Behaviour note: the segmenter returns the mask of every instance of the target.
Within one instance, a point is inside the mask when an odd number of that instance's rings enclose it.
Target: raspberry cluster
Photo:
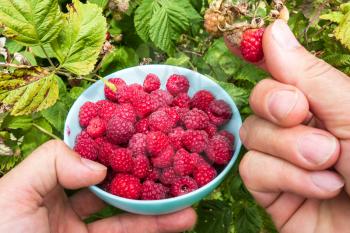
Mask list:
[[[218,171],[230,161],[234,148],[234,137],[231,132],[219,129],[232,118],[232,111],[230,107],[225,101],[215,99],[214,95],[206,90],[199,90],[192,98],[187,94],[190,87],[189,82],[185,76],[177,74],[171,75],[166,84],[166,90],[160,90],[160,79],[154,74],[147,74],[143,86],[136,84],[127,85],[121,78],[113,78],[109,80],[104,89],[106,99],[95,103],[87,102],[80,108],[79,121],[83,131],[77,136],[74,150],[83,157],[99,162],[108,167],[108,176],[99,186],[107,191],[118,196],[131,199],[154,200],[175,197],[189,193],[207,184],[217,176]]]

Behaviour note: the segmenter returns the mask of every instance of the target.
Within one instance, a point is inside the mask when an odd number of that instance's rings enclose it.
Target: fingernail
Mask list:
[[[273,93],[272,93],[268,100],[268,105],[271,115],[277,119],[284,119],[293,109],[297,103],[298,95],[297,91],[291,90],[280,90]]]
[[[107,169],[107,167],[105,167],[105,166],[101,164],[85,158],[81,158],[81,161],[85,166],[94,171],[102,171]]]
[[[338,190],[344,186],[344,181],[338,176],[333,173],[329,172],[313,172],[311,175],[311,179],[314,184],[318,187],[323,190],[332,192]]]
[[[279,46],[283,48],[288,50],[297,48],[301,46],[299,42],[297,40],[287,24],[282,20],[276,20],[273,24],[271,29],[272,31],[272,36]]]
[[[240,138],[242,142],[243,143],[244,143],[247,135],[247,131],[244,127],[243,125],[240,129]]]
[[[330,137],[320,134],[314,133],[316,134],[311,134],[305,135],[299,138],[297,143],[298,149],[301,155],[308,161],[316,165],[320,165],[324,163],[329,160],[329,159],[334,153],[336,149],[337,144],[335,138]]]

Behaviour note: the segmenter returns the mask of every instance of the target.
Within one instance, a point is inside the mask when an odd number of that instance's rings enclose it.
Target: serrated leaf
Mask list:
[[[81,87],[74,87],[70,90],[69,95],[73,100],[75,100],[84,92],[85,88]]]
[[[185,54],[183,53],[179,53],[181,54],[177,54],[179,55],[175,57],[171,57],[166,60],[165,64],[170,65],[186,67],[189,67],[190,58]]]
[[[88,0],[88,2],[92,3],[97,5],[103,9],[106,7],[109,1],[110,0]]]
[[[42,58],[47,58],[46,55],[43,50],[40,46],[35,46],[30,48],[31,52],[36,56]],[[53,58],[55,57],[55,54],[52,48],[50,43],[43,45],[44,48],[46,53],[47,53],[48,57]]]
[[[41,112],[42,115],[58,132],[63,133],[65,119],[68,113],[68,109],[66,105],[60,101],[59,100],[56,104],[49,108]]]
[[[249,90],[235,86],[234,84],[220,81],[216,81],[230,96],[235,102],[238,108],[244,107],[244,106],[248,105],[248,99],[250,94]]]
[[[26,69],[17,69],[12,74],[0,73],[0,96],[0,108],[4,106],[10,107],[11,114],[16,116],[19,115],[25,115],[45,109],[53,105],[56,101],[58,97],[59,91],[58,92],[57,76],[49,73],[41,68],[37,67]]]
[[[105,58],[103,59],[100,71],[104,73],[109,73],[125,68],[137,65],[139,61],[138,55],[136,53],[132,48],[124,47],[119,47],[113,51],[105,56]]]
[[[3,122],[2,127],[8,129],[21,129],[26,130],[32,127],[32,123],[33,123],[32,117],[28,116],[15,116],[17,117],[11,116],[10,115],[6,117]]]
[[[159,8],[159,4],[154,0],[144,0],[140,5],[135,12],[134,21],[135,26],[137,34],[139,35],[142,40],[147,41],[149,40],[150,22],[153,16],[154,10],[154,9]]]
[[[33,54],[29,52],[25,51],[20,52],[20,54],[28,61],[31,66],[36,66],[37,64],[36,60]]]
[[[345,14],[349,12],[350,12],[350,2],[346,3],[340,5],[340,10]]]
[[[51,43],[53,49],[56,57],[59,61],[62,67],[78,75],[87,75],[92,71],[96,62],[101,49],[105,40],[105,35],[107,31],[106,24],[106,20],[102,14],[102,9],[96,5],[91,3],[83,4],[77,0],[73,0],[73,5],[68,5],[68,12],[65,16],[64,27],[57,38],[53,41]]]
[[[335,30],[335,36],[346,48],[350,49],[350,10],[344,17],[342,21],[341,21],[339,25]]]
[[[259,209],[256,205],[248,206],[242,205],[237,215],[237,221],[235,225],[235,229],[237,233],[255,233],[260,232],[260,231],[262,227],[262,219],[259,213]]]
[[[227,204],[227,203],[223,201],[213,200],[209,200],[207,201],[201,201],[197,209],[198,217],[197,226],[196,224],[195,232],[206,233],[225,233],[229,232],[229,229],[233,219],[231,208]]]
[[[6,43],[5,47],[9,50],[7,51],[11,54],[13,54],[20,51],[24,48],[24,46],[20,44],[13,40],[8,39],[7,38]]]
[[[3,33],[5,36],[25,45],[35,45],[47,43],[56,38],[58,34],[61,30],[63,25],[62,22],[62,15],[58,5],[58,0],[43,0],[39,1],[35,0],[0,0],[0,23],[4,25],[5,29]]]
[[[343,20],[344,16],[345,15],[340,12],[336,11],[337,12],[333,12],[326,14],[324,14],[320,16],[320,19],[327,20],[335,23],[339,23]]]

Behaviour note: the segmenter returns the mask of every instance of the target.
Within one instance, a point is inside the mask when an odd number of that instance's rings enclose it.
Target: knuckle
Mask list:
[[[253,160],[255,156],[255,152],[253,151],[248,151],[243,157],[239,165],[239,172],[242,179],[246,186],[250,186],[251,181],[250,177],[251,175],[251,168],[252,160]]]
[[[322,60],[314,57],[315,56],[312,56],[308,57],[306,62],[304,63],[305,65],[302,70],[302,73],[303,77],[307,77],[309,79],[318,79],[323,77],[327,77],[327,75],[325,75],[333,70],[333,67],[329,65],[329,64]]]

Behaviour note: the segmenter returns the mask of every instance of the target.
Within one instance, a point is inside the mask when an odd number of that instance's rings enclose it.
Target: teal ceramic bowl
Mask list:
[[[240,114],[234,102],[226,92],[216,83],[205,76],[191,70],[174,66],[162,65],[145,65],[126,69],[113,73],[105,78],[119,77],[124,79],[127,84],[138,83],[142,85],[146,75],[152,73],[157,74],[161,81],[161,89],[165,89],[166,82],[169,76],[173,74],[178,74],[185,75],[188,79],[190,83],[189,95],[192,96],[199,90],[204,89],[212,92],[216,98],[225,100],[231,107],[233,111],[233,117],[224,128],[235,135],[235,150],[232,158],[228,165],[223,169],[213,181],[195,191],[185,195],[173,198],[152,201],[134,200],[119,197],[109,193],[96,186],[89,187],[94,194],[109,204],[126,211],[133,213],[147,215],[157,215],[175,212],[190,206],[199,201],[212,192],[223,180],[225,176],[229,173],[235,162],[239,153],[241,146],[241,142],[239,138],[239,132],[242,122]],[[97,101],[105,98],[103,89],[105,84],[100,80],[88,88],[75,102],[70,110],[65,123],[64,141],[70,148],[74,148],[75,138],[81,131],[78,119],[79,108],[87,101]]]

